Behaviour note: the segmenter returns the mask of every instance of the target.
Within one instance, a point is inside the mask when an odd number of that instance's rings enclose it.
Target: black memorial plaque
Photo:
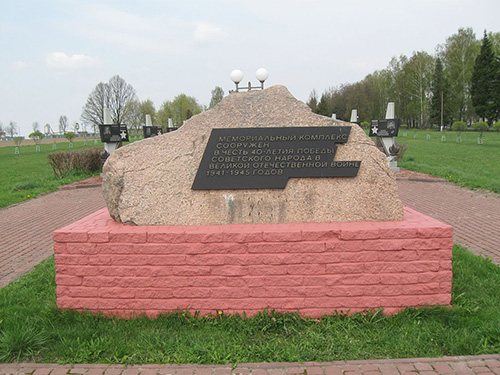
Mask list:
[[[250,189],[284,189],[289,178],[296,177],[353,177],[357,175],[361,161],[338,161],[334,160],[337,147],[335,143],[343,143],[347,142],[351,129],[350,125],[341,127],[292,127],[270,128],[245,128],[213,129],[206,147],[192,187],[193,190]]]
[[[123,124],[114,124],[112,125],[99,125],[99,130],[100,134],[101,142],[107,143],[120,142],[128,142],[129,140],[127,126]]]
[[[372,120],[371,122],[369,136],[386,137],[395,137],[398,135],[398,131],[400,124],[400,119],[380,119],[376,120]]]
[[[162,133],[162,129],[161,127],[153,126],[143,126],[143,132],[144,138],[155,137],[153,136],[161,135]]]

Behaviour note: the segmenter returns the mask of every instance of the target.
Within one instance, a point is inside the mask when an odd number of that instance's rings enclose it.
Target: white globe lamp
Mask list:
[[[239,70],[233,70],[230,75],[231,80],[237,85],[240,83],[243,78],[243,73]]]
[[[256,71],[256,77],[262,84],[268,77],[268,72],[266,69],[262,68],[261,68]]]

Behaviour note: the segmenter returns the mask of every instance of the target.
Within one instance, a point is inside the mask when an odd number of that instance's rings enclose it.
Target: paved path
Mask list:
[[[454,227],[454,242],[463,245],[476,254],[490,258],[495,264],[500,264],[500,194],[472,191],[441,180],[426,180],[418,181],[398,179],[400,197],[404,205],[451,225]]]
[[[228,365],[217,366],[173,365],[116,366],[100,365],[66,365],[25,363],[17,364],[0,364],[0,375],[10,374],[55,375],[71,374],[102,375],[223,375],[236,374],[269,375],[425,375],[456,374],[460,375],[491,374],[500,375],[500,359],[500,355],[465,357],[452,357],[433,359],[415,359],[318,363],[304,363],[239,364],[235,367]],[[0,210],[0,288],[19,276],[29,271],[35,265],[52,254],[52,232],[105,206],[99,187],[59,191]],[[400,194],[403,204],[452,225],[455,232],[454,240],[478,254],[491,258],[495,263],[500,264],[500,232],[497,227],[500,222],[500,196],[496,194],[484,194],[460,188],[450,183],[437,180],[419,180],[399,179]]]
[[[11,281],[21,275],[28,272],[36,265],[53,254],[52,232],[85,216],[105,206],[100,187],[62,190],[14,205],[0,210],[0,288],[5,286]]]
[[[0,364],[0,375],[14,374],[51,375],[77,374],[88,375],[229,375],[233,374],[250,375],[453,375],[500,375],[500,354],[469,357],[450,357],[430,359],[411,359],[368,361],[316,362],[296,363],[264,363],[229,365],[208,366],[196,365],[138,365],[130,366],[93,364],[95,365],[65,365],[25,363],[15,364]]]

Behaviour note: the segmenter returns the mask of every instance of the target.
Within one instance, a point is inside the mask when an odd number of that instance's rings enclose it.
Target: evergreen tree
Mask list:
[[[308,101],[306,104],[310,107],[312,111],[316,113],[317,105],[318,103],[317,98],[317,94],[315,90],[316,89],[313,89],[309,96]]]
[[[209,106],[209,109],[213,108],[217,104],[222,100],[224,96],[224,92],[222,88],[218,86],[216,86],[211,92],[211,98]]]
[[[471,80],[471,93],[472,103],[477,114],[484,119],[491,125],[498,116],[498,103],[495,101],[497,94],[494,89],[498,86],[498,63],[495,58],[492,45],[485,30],[480,52],[475,61],[474,68]]]
[[[325,94],[324,93],[321,97],[320,101],[317,106],[316,109],[315,113],[325,116],[330,116],[330,114],[328,109],[328,105],[327,98]]]
[[[434,73],[432,80],[431,93],[432,91],[431,112],[431,124],[437,124],[441,125],[441,119],[443,123],[448,120],[450,116],[447,103],[447,83],[444,74],[444,69],[442,61],[439,57],[436,61]]]

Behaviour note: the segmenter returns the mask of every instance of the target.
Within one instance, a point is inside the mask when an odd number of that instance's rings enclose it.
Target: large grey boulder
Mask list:
[[[132,143],[115,151],[108,159],[104,167],[103,192],[110,215],[118,222],[139,225],[194,225],[225,224],[354,221],[379,221],[402,220],[403,207],[398,195],[398,189],[395,177],[388,167],[384,155],[358,125],[335,120],[313,113],[306,104],[295,99],[284,86],[274,86],[265,90],[235,93],[226,97],[214,108],[191,118],[177,131]],[[312,126],[352,126],[347,144],[338,144],[335,161],[362,161],[357,177],[301,178],[291,178],[285,189],[201,190],[191,190],[192,185],[211,132],[213,128],[308,127]]]

